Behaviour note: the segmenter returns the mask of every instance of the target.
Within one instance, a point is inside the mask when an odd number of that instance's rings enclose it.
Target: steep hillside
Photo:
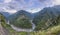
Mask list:
[[[49,8],[44,8],[44,9],[35,14],[33,21],[36,25],[36,30],[48,29],[47,28],[49,27],[54,25],[55,24],[53,23],[52,23],[59,14],[60,16],[60,11],[58,10],[56,9],[58,8],[52,7],[47,7]],[[53,25],[52,25],[52,24],[53,24]]]
[[[55,26],[50,26],[49,28],[45,30],[41,30],[31,33],[31,35],[60,35],[60,15],[53,21],[53,25]],[[45,25],[45,27],[46,27],[46,26]]]
[[[0,35],[8,35],[8,30],[5,30],[7,29],[3,27],[2,24],[5,23],[5,18],[0,12]]]
[[[10,16],[9,15],[10,24],[12,24],[18,27],[23,28],[32,28],[32,25],[30,21],[32,19],[32,15],[29,13],[23,10],[21,10],[19,11],[14,14]]]
[[[0,12],[1,13],[7,18],[11,15],[7,12]]]

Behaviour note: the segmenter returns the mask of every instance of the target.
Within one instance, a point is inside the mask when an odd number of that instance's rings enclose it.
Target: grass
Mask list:
[[[31,34],[29,35],[56,35],[60,34],[60,25],[56,25],[58,26],[51,27],[46,30],[38,31],[29,33]],[[28,33],[26,32],[17,32],[11,28],[11,26],[7,24],[2,22],[2,26],[7,29],[8,32],[9,30],[9,35],[28,35]]]
[[[39,31],[35,32],[32,32],[31,35],[59,35],[60,33],[60,25],[59,25],[57,26],[56,26],[49,28],[46,30]]]
[[[6,30],[7,28],[7,30],[9,33],[9,35],[27,35],[27,32],[17,32],[11,28],[11,26],[7,24],[2,22],[1,24]]]

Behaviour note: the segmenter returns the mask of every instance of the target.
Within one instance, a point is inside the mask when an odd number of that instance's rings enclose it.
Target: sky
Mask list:
[[[56,5],[60,5],[60,0],[0,0],[0,11],[3,12],[1,11],[12,13],[14,13],[20,10],[25,10],[31,13],[35,13],[41,10],[46,7],[51,7]]]

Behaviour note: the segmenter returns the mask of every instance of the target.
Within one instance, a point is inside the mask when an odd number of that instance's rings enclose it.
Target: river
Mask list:
[[[8,20],[7,24],[11,25],[11,26],[14,30],[18,32],[22,31],[27,32],[31,32],[35,29],[35,25],[32,21],[31,19],[30,21],[32,25],[32,29],[25,29],[19,28],[15,26],[10,24]]]

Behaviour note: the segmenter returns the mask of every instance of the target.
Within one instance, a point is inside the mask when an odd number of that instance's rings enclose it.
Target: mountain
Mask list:
[[[9,18],[12,18],[17,17],[21,15],[29,16],[27,17],[31,19],[32,18],[32,14],[26,11],[22,10],[19,11],[9,16]]]
[[[53,23],[56,18],[60,15],[60,9],[59,11],[60,7],[60,6],[58,7],[59,6],[56,6],[52,7],[47,7],[37,13],[35,13],[33,21],[34,22],[36,26],[36,30],[39,30],[46,29],[51,26],[54,26],[55,23]]]
[[[10,14],[7,12],[0,12],[2,14],[7,18],[8,18]]]
[[[5,24],[6,24],[6,21],[5,21],[6,20],[3,14],[0,13],[0,32],[2,32],[2,33],[0,33],[0,35],[8,35],[7,30],[5,27],[6,26]],[[3,31],[3,32],[2,31]]]
[[[31,12],[30,14],[29,12],[22,10],[19,11],[9,16],[10,24],[12,24],[18,27],[23,28],[31,28],[32,26],[31,22],[30,21],[32,18]]]

